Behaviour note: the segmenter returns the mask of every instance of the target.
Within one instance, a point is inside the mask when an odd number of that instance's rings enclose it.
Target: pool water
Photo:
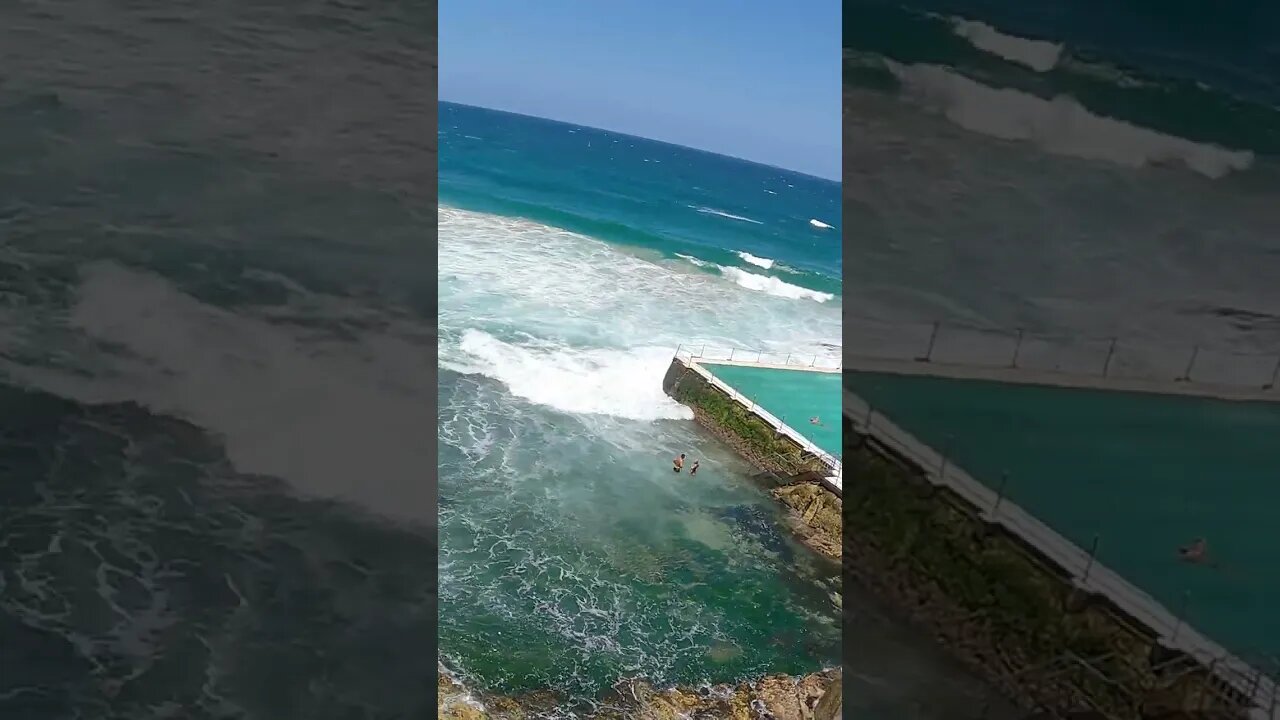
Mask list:
[[[841,377],[839,373],[808,370],[700,363],[711,373],[797,431],[823,450],[838,458],[841,454],[841,414],[842,402]],[[809,419],[817,417],[820,424],[812,424]]]
[[[1114,392],[905,375],[846,372],[845,385],[916,438],[944,454],[979,481],[995,488],[1007,472],[1006,496],[1083,548],[1098,538],[1098,559],[1158,600],[1173,613],[1184,611],[1189,623],[1241,657],[1257,663],[1280,655],[1280,542],[1275,529],[1280,518],[1280,403],[1226,401],[1196,397]],[[1210,555],[1219,568],[1179,563],[1176,549],[1197,537],[1206,537]]]

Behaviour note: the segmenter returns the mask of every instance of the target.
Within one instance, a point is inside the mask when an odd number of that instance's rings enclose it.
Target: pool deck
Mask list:
[[[875,410],[854,392],[844,389],[844,415],[863,433],[894,449],[923,468],[930,483],[950,489],[978,509],[984,521],[1000,526],[1035,548],[1069,574],[1075,586],[1085,592],[1097,593],[1152,630],[1163,647],[1186,653],[1258,706],[1247,714],[1251,720],[1280,720],[1276,682],[1187,624],[1173,612],[1014,503],[977,480]],[[846,371],[886,373],[1123,391],[1189,395],[1230,400],[1280,401],[1279,392],[1177,382],[1162,383],[1121,378],[1077,377],[1059,373],[1000,368],[968,367],[926,362],[845,358]]]
[[[1204,383],[1188,381],[1155,380],[1122,376],[1080,375],[1063,372],[1006,367],[961,365],[938,362],[847,356],[843,359],[843,367],[847,371],[936,377],[961,380],[983,380],[996,382],[1094,390],[1198,397],[1235,401],[1268,402],[1280,403],[1280,386],[1267,388]]]
[[[842,495],[842,468],[840,460],[824,450],[800,433],[717,377],[696,358],[677,352],[673,360],[696,372],[714,386],[718,388],[780,434],[784,435],[821,461],[829,470],[822,480],[822,484],[838,496]],[[755,367],[770,367],[782,370],[839,373],[839,368],[824,368],[742,361],[732,361],[707,358],[707,363],[717,365],[745,365]]]

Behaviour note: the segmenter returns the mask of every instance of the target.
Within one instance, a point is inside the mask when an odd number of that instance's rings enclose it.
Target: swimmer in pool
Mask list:
[[[695,476],[699,467],[699,461],[695,460],[692,465],[690,469],[690,476]]]
[[[1204,538],[1196,538],[1191,544],[1178,548],[1179,558],[1185,562],[1197,564],[1203,564],[1207,559],[1207,544]]]
[[[673,471],[677,473],[681,472],[683,466],[686,455],[684,453],[680,453],[673,461]]]

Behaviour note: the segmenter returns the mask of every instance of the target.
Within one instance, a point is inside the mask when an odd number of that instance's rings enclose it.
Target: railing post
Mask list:
[[[1000,485],[997,490],[997,496],[992,508],[992,517],[993,519],[998,516],[998,511],[1005,495],[1005,492],[1009,477],[1008,472],[1006,471],[1002,473]]]
[[[866,418],[864,424],[864,428],[868,434],[870,434],[871,428],[872,419],[873,411],[873,406],[869,403],[867,403],[867,413]]]
[[[926,349],[926,353],[922,356],[915,358],[917,362],[930,362],[940,327],[940,322],[936,321],[932,325],[932,329],[928,345]]]
[[[1095,561],[1100,538],[1095,534],[1092,541],[1089,552],[1088,561],[1081,579],[1082,585],[1087,583],[1090,572]]]
[[[1023,328],[1018,329],[1017,339],[1012,359],[1009,368],[1017,368],[1017,365],[1025,332]]]
[[[1263,386],[1262,390],[1268,390],[1272,389],[1280,378],[1280,357],[1278,357],[1269,381]]]
[[[1112,336],[1102,371],[1102,375],[1104,378],[1108,376],[1109,372],[1109,367],[1114,356],[1118,340],[1119,339]]]
[[[1193,346],[1193,350],[1185,370],[1182,376],[1176,379],[1177,382],[1188,382],[1191,378],[1191,373],[1198,356],[1199,348],[1198,344]]]

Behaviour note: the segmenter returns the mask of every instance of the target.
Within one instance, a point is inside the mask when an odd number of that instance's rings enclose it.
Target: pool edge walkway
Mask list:
[[[847,354],[842,362],[844,371],[855,372],[937,377],[958,380],[973,380],[1091,390],[1197,397],[1231,401],[1280,403],[1280,388],[1235,386],[1191,381],[1156,380],[1123,376],[1093,376],[1057,371],[1007,367],[968,365],[932,361],[874,358]]]

